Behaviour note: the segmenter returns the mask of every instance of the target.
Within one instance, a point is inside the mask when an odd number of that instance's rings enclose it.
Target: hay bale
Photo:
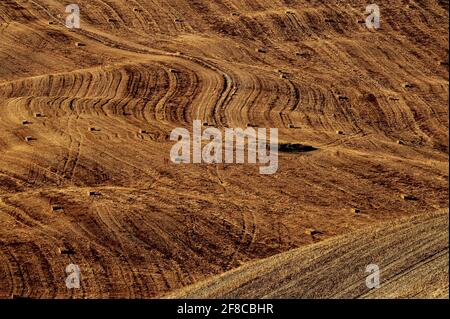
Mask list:
[[[344,95],[338,95],[338,97],[337,95],[338,99],[342,101],[350,99],[346,96]]]
[[[361,212],[361,210],[357,208],[351,208],[351,212],[354,214],[360,214]]]
[[[413,196],[415,195],[405,194],[401,194],[401,198],[404,200],[411,201],[416,201],[418,200],[417,197]]]
[[[267,51],[263,48],[256,48],[255,51],[257,53],[266,53]]]
[[[30,142],[35,140],[37,139],[30,136],[27,136],[23,139],[27,142]]]
[[[409,82],[406,82],[402,84],[403,88],[412,88],[415,86],[413,84]]]
[[[175,74],[179,73],[179,71],[175,69],[170,68],[169,71],[170,73]]]
[[[91,197],[94,197],[101,196],[101,193],[100,193],[96,191],[88,191],[88,195]]]
[[[143,10],[139,8],[136,7],[134,8],[133,9],[134,12],[140,12],[138,13],[143,12]]]
[[[142,134],[148,134],[148,131],[144,129],[139,129],[139,133]]]
[[[338,130],[337,129],[336,134],[340,135],[344,135],[344,132],[342,130]]]
[[[36,118],[40,118],[45,117],[45,115],[41,113],[35,113],[34,116]]]
[[[311,57],[312,53],[305,51],[303,52],[296,52],[295,55],[303,58],[307,58]]]
[[[80,42],[76,42],[75,45],[77,47],[84,47],[87,45],[84,43]]]
[[[22,125],[29,125],[32,123],[27,120],[23,120],[22,123]]]
[[[286,9],[285,14],[295,14],[295,12],[291,10],[287,10]]]
[[[175,18],[174,21],[175,22],[179,23],[183,22],[183,19],[179,18]]]
[[[96,132],[100,131],[100,130],[94,127],[89,127],[88,131],[91,132]]]
[[[113,18],[109,18],[106,20],[110,23],[116,23],[117,21],[117,20]]]
[[[289,124],[288,123],[287,128],[292,129],[298,128],[293,124]]]
[[[401,145],[405,145],[405,142],[401,140],[397,140],[397,144]]]
[[[240,16],[240,14],[236,12],[232,12],[231,15],[232,16]]]
[[[52,212],[61,212],[63,209],[63,207],[59,205],[52,205],[51,208]]]
[[[281,74],[279,75],[280,79],[287,79],[287,75],[283,74]]]
[[[58,24],[54,21],[48,21],[48,24],[51,25],[55,25]]]
[[[75,251],[71,248],[58,247],[57,249],[57,253],[60,255],[75,255]]]
[[[305,230],[305,234],[308,235],[313,236],[317,235],[322,234],[322,232],[318,230],[311,228],[309,228]]]

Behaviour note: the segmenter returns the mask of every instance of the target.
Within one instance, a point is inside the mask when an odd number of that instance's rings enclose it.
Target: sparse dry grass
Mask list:
[[[448,298],[449,282],[449,245],[448,236],[449,218],[448,211],[404,219],[340,236],[309,246],[293,250],[265,259],[249,263],[239,268],[168,295],[169,298],[288,298]],[[381,288],[369,290],[365,284],[366,266],[370,264],[377,264],[380,268]]]

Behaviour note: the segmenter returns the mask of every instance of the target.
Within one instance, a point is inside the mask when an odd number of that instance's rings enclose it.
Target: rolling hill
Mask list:
[[[168,295],[167,298],[242,298],[246,299],[257,298],[380,298],[449,298],[449,240],[447,231],[449,226],[448,211],[411,217],[394,222],[351,233],[261,260],[256,261]],[[366,279],[372,272],[366,272],[366,266],[376,264],[380,271],[380,287],[376,289],[367,288]]]
[[[380,0],[381,29],[371,31],[364,26],[366,1],[312,0],[77,0],[81,13],[81,29],[69,29],[64,25],[66,0],[1,0],[0,13],[0,298],[157,298],[260,259],[291,252],[333,238],[416,215],[433,216],[432,211],[448,208],[448,1]],[[195,119],[219,128],[253,126],[279,129],[280,141],[314,146],[314,151],[298,154],[281,152],[277,175],[260,175],[255,165],[212,164],[177,165],[170,162],[170,132],[178,127],[190,130]],[[65,287],[66,265],[76,263],[81,269],[81,289],[69,290]],[[313,296],[330,296],[333,290],[321,292],[310,291]],[[391,247],[402,244],[389,237]],[[402,195],[414,196],[417,200],[405,200]]]

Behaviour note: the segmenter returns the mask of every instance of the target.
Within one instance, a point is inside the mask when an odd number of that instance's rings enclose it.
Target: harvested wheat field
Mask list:
[[[449,265],[449,241],[448,237],[449,217],[447,212],[425,214],[400,220],[386,225],[372,227],[284,253],[249,264],[190,287],[185,288],[168,296],[170,298],[349,298],[448,298],[449,290],[449,271],[444,271]],[[366,267],[376,261],[381,268],[380,275],[382,282],[379,289],[368,290],[365,283]]]
[[[418,298],[448,298],[448,136],[448,36],[449,8],[446,0],[380,0],[381,28],[371,30],[364,24],[367,1],[309,0],[76,0],[80,10],[80,28],[67,28],[65,8],[72,0],[1,0],[0,5],[0,298],[159,298],[167,296],[191,297],[355,298],[359,297]],[[176,128],[191,130],[195,119],[206,128],[277,128],[280,142],[277,173],[263,176],[255,164],[211,163],[191,164],[171,162],[171,131]],[[365,267],[372,263],[380,266],[381,288],[367,289]],[[80,285],[76,290],[66,286],[66,267],[72,263],[80,267]]]

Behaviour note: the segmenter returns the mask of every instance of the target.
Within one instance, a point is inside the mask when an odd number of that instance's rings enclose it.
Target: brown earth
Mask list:
[[[68,30],[64,25],[65,7],[73,1],[41,0],[5,0],[0,2],[0,297],[22,296],[36,298],[156,298],[257,259],[265,258],[323,240],[360,230],[414,215],[432,215],[434,211],[448,207],[448,1],[378,1],[382,14],[381,29],[372,32],[357,20],[365,19],[366,1],[295,0],[78,0],[81,10],[81,30]],[[279,128],[282,141],[310,144],[319,150],[302,154],[281,153],[278,174],[262,176],[255,165],[174,165],[169,160],[171,130],[176,127],[190,128],[196,118],[220,128],[254,126]],[[65,286],[65,267],[72,262],[81,267],[81,290],[68,290]],[[59,255],[59,248],[74,250],[72,255]],[[322,232],[314,237],[304,233],[309,228]],[[402,200],[401,194],[414,195],[417,201]],[[359,215],[350,211],[354,208],[362,210]]]

